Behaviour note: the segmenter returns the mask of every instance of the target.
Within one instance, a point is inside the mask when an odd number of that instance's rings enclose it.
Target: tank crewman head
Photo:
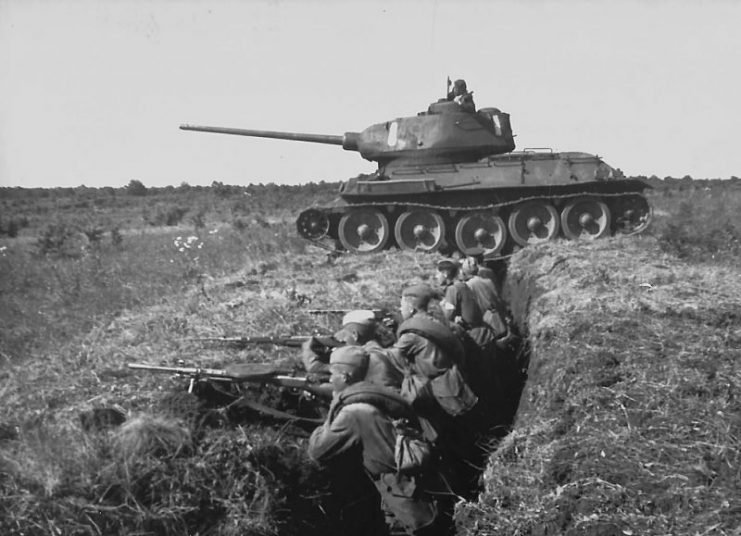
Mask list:
[[[376,331],[377,325],[376,317],[373,311],[367,310],[354,310],[343,316],[342,323],[342,329],[335,333],[334,338],[349,345],[362,345],[372,339]]]
[[[441,286],[446,286],[454,282],[458,276],[460,268],[460,264],[455,259],[447,258],[439,261],[436,266],[437,270],[436,279]]]
[[[409,318],[419,311],[426,312],[432,299],[436,297],[435,291],[427,284],[422,283],[409,286],[402,291],[401,305],[400,306],[402,316],[405,320]]]
[[[458,97],[465,95],[468,93],[465,80],[459,79],[453,83],[453,89],[448,93],[447,100],[451,101]]]
[[[464,95],[468,93],[466,84],[465,80],[461,79],[456,79],[453,85],[453,92],[454,96],[459,96]]]
[[[330,375],[329,381],[334,392],[339,392],[343,390],[348,386],[354,383],[361,381],[365,378],[369,364],[369,355],[362,347],[348,345],[334,349],[331,354],[329,363]]]

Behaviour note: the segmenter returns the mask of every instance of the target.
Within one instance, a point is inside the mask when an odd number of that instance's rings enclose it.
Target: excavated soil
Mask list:
[[[525,333],[529,348],[528,376],[513,430],[491,455],[484,477],[485,489],[477,501],[458,505],[458,534],[546,535],[557,534],[594,536],[664,534],[741,535],[741,272],[712,265],[689,265],[662,253],[654,238],[608,239],[593,243],[554,243],[521,251],[511,259],[504,289],[518,324]]]

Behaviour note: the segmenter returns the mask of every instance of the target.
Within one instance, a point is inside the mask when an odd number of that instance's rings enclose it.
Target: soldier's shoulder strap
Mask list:
[[[394,419],[406,418],[407,419],[415,419],[415,414],[410,404],[395,392],[382,386],[366,382],[358,382],[347,387],[339,396],[339,401],[333,405],[333,414],[329,416],[332,421],[340,409],[349,405],[359,403],[364,403],[369,404],[379,409],[386,415]]]

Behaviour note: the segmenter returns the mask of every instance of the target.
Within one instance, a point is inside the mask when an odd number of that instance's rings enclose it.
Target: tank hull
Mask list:
[[[359,253],[370,253],[393,247],[425,251],[445,251],[494,258],[507,254],[516,248],[558,238],[593,240],[619,233],[630,234],[643,231],[651,220],[651,209],[642,193],[650,186],[641,181],[627,179],[596,156],[585,153],[520,152],[486,158],[470,163],[398,167],[385,173],[383,169],[371,176],[351,179],[342,185],[339,198],[327,205],[308,209],[299,215],[297,226],[300,235],[324,246]]]

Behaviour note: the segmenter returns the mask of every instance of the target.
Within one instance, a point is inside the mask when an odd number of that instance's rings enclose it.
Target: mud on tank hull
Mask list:
[[[651,187],[642,181],[626,179],[596,156],[587,153],[567,152],[559,153],[526,151],[485,158],[476,162],[419,166],[406,166],[383,170],[372,176],[355,178],[342,185],[339,198],[329,205],[309,208],[300,214],[296,223],[300,236],[331,249],[343,249],[353,253],[371,253],[396,246],[403,249],[431,252],[439,250],[495,258],[511,252],[515,247],[522,247],[561,237],[592,240],[615,234],[633,234],[643,231],[650,223],[652,211],[642,191]]]

